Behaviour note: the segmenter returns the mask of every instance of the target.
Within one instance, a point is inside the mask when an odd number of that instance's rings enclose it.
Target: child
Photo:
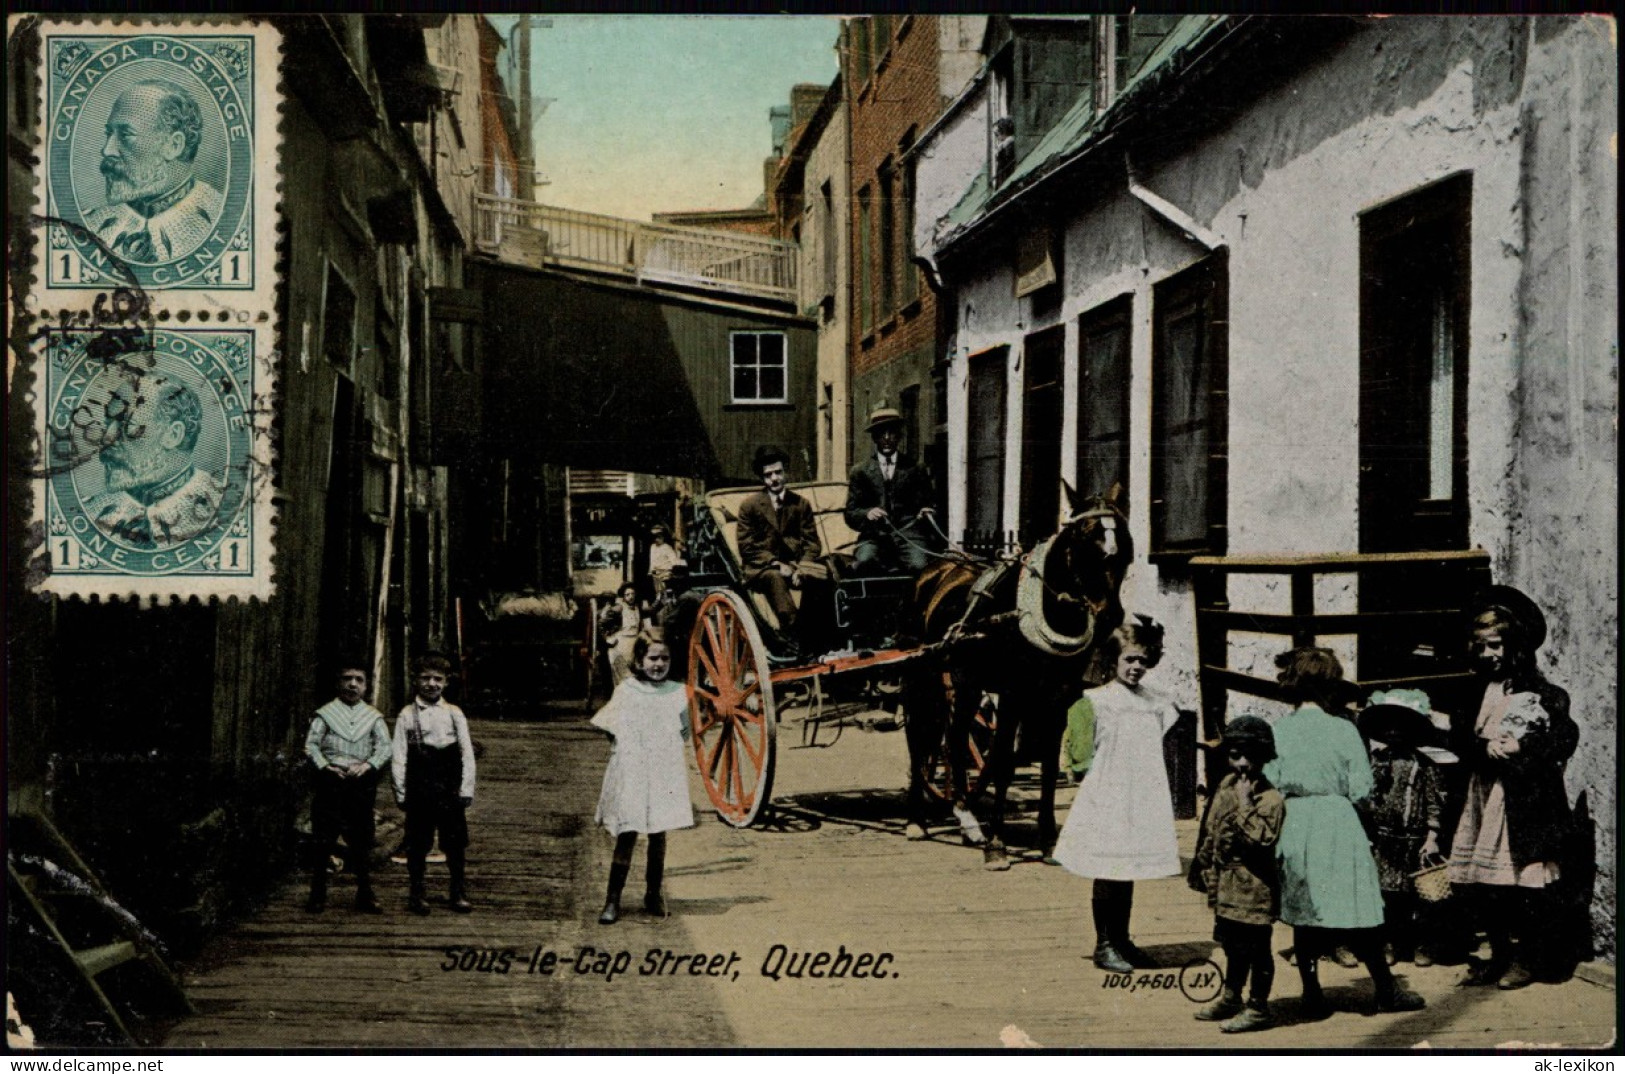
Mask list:
[[[621,893],[628,876],[638,833],[648,834],[645,909],[651,914],[663,918],[667,909],[661,891],[666,846],[665,831],[694,826],[694,814],[689,800],[685,741],[689,736],[686,689],[679,683],[667,680],[672,657],[666,643],[639,637],[632,649],[634,676],[617,687],[611,699],[590,721],[615,740],[594,819],[616,837],[606,901],[598,922],[609,925],[619,919]]]
[[[475,783],[475,758],[466,718],[460,707],[441,700],[451,672],[449,660],[438,654],[425,654],[414,663],[416,698],[400,712],[394,732],[392,773],[395,798],[405,811],[405,837],[410,885],[408,909],[419,916],[429,914],[424,887],[426,856],[438,830],[441,849],[445,852],[450,879],[449,906],[459,914],[473,911],[465,890],[465,856],[468,834],[465,811],[473,802]]]
[[[1134,880],[1180,875],[1173,807],[1161,742],[1180,716],[1172,701],[1140,683],[1146,671],[1160,662],[1163,628],[1145,616],[1114,631],[1103,647],[1114,671],[1114,681],[1083,694],[1091,709],[1093,728],[1092,758],[1055,849],[1054,859],[1073,874],[1095,879],[1092,905],[1097,944],[1092,958],[1097,966],[1114,974],[1157,965],[1128,938]]]
[[[1430,721],[1431,705],[1426,694],[1418,690],[1377,691],[1360,717],[1360,728],[1370,742],[1374,791],[1361,808],[1368,821],[1384,904],[1388,961],[1412,961],[1424,966],[1432,964],[1430,951],[1418,946],[1421,905],[1412,875],[1424,866],[1443,862],[1440,845],[1445,799],[1444,779],[1432,759],[1421,751],[1429,746],[1435,757],[1454,758],[1438,747],[1444,737]]]
[[[1281,919],[1294,928],[1294,951],[1303,989],[1300,1020],[1319,1020],[1331,1014],[1318,977],[1318,958],[1341,939],[1364,964],[1374,983],[1378,1012],[1403,1012],[1424,1009],[1425,999],[1398,984],[1381,954],[1383,907],[1377,868],[1355,804],[1370,795],[1373,785],[1368,753],[1356,727],[1346,719],[1328,713],[1345,689],[1341,663],[1329,649],[1302,646],[1276,657],[1282,699],[1297,707],[1273,725],[1276,756],[1266,767],[1267,776],[1287,801],[1286,818],[1276,850],[1281,879]]]
[[[618,591],[617,599],[606,607],[600,615],[600,630],[605,642],[613,685],[618,687],[632,672],[633,664],[632,649],[643,628],[643,614],[636,584],[629,581],[622,584]]]
[[[337,697],[318,710],[307,735],[305,751],[314,765],[312,819],[314,865],[306,909],[314,914],[325,910],[329,863],[336,836],[342,833],[349,852],[350,867],[356,878],[355,909],[369,914],[383,912],[373,894],[370,879],[370,862],[375,832],[374,809],[379,772],[390,759],[390,738],[383,715],[364,700],[369,678],[367,670],[352,662],[341,665],[337,677]]]
[[[1267,722],[1257,717],[1242,716],[1225,727],[1224,746],[1231,771],[1216,789],[1196,851],[1196,863],[1215,918],[1214,936],[1225,952],[1227,964],[1222,996],[1194,1014],[1199,1021],[1221,1021],[1221,1032],[1232,1033],[1263,1030],[1275,1024],[1268,1003],[1274,971],[1270,947],[1272,925],[1279,908],[1280,891],[1274,852],[1285,817],[1285,801],[1264,776],[1262,767],[1275,757],[1273,734]],[[1251,989],[1244,1007],[1240,995],[1250,975]]]

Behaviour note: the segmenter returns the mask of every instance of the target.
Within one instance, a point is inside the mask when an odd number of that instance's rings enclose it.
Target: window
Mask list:
[[[899,261],[898,274],[901,306],[907,307],[919,297],[919,268],[915,265],[914,226],[913,208],[915,193],[915,161],[909,154],[913,144],[915,132],[911,127],[900,143],[899,157],[903,160],[900,196],[898,200]]]
[[[1222,251],[1157,285],[1153,292],[1153,323],[1151,505],[1152,553],[1221,554],[1225,548],[1227,459],[1227,258]]]
[[[867,17],[853,18],[849,23],[849,45],[851,49],[855,76],[853,83],[854,93],[868,79],[871,68],[870,25],[871,19]]]
[[[1084,496],[1106,494],[1115,483],[1127,493],[1130,413],[1129,404],[1131,345],[1131,297],[1126,295],[1082,316],[1079,323],[1079,380],[1077,462],[1077,491]]]
[[[921,449],[920,404],[920,386],[916,384],[903,388],[899,395],[899,411],[903,418],[904,438],[900,447],[901,452],[918,457]]]
[[[392,400],[397,399],[400,373],[400,367],[397,359],[396,332],[393,320],[384,304],[380,293],[375,300],[374,325],[374,350],[376,358],[373,369],[376,393],[382,398]]]
[[[1002,523],[1007,348],[1001,347],[972,356],[969,361],[968,410],[967,506],[965,543],[973,550],[989,550],[1003,547]]]
[[[324,356],[337,368],[347,373],[351,371],[354,351],[357,302],[355,291],[330,261],[328,265],[323,298],[322,347]]]
[[[1462,173],[1367,213],[1361,218],[1360,429],[1360,547],[1365,553],[1466,548],[1468,539],[1466,494],[1467,446],[1465,421],[1470,300],[1470,239],[1471,176]]]
[[[894,174],[892,162],[889,158],[880,168],[878,180],[879,197],[878,214],[878,252],[880,276],[879,319],[888,319],[896,309],[896,267]]]
[[[787,403],[787,367],[785,333],[775,332],[735,332],[731,334],[732,368],[732,401],[736,403]]]
[[[822,216],[821,223],[822,261],[824,298],[829,305],[828,316],[834,316],[833,302],[838,282],[838,236],[837,229],[839,221],[833,202],[832,182],[824,181],[820,187]]]
[[[866,336],[872,330],[875,318],[871,277],[871,248],[870,237],[872,218],[872,191],[866,186],[859,195],[858,232],[859,246],[855,277],[857,285],[861,332]]]
[[[1022,355],[1023,379],[1023,412],[1021,453],[1020,536],[1024,546],[1031,547],[1039,540],[1054,532],[1059,518],[1060,496],[1060,440],[1063,421],[1061,379],[1065,327],[1055,326],[1027,337]]]

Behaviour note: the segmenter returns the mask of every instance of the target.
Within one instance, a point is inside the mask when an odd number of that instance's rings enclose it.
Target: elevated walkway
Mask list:
[[[489,195],[476,195],[477,249],[504,262],[529,268],[559,268],[625,279],[647,286],[694,292],[793,310],[796,301],[797,245],[742,233],[651,223]]]

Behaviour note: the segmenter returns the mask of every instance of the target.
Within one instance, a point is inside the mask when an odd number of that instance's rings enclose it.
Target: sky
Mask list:
[[[788,103],[791,86],[799,82],[828,84],[837,75],[836,41],[840,22],[833,16],[552,15],[532,20],[532,95],[549,100],[536,124],[538,171],[550,183],[536,192],[543,203],[639,219],[660,211],[745,208],[763,193],[763,162],[772,149],[769,108]],[[508,15],[491,20],[506,35],[517,19]]]

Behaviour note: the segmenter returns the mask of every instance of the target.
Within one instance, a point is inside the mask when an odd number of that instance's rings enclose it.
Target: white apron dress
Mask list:
[[[1164,760],[1163,738],[1180,718],[1173,700],[1145,686],[1131,688],[1116,680],[1086,693],[1094,710],[1094,759],[1081,784],[1055,848],[1054,859],[1071,872],[1085,878],[1128,881],[1173,876],[1181,873],[1175,830],[1173,803]]]
[[[649,683],[634,677],[617,686],[610,700],[590,721],[613,736],[614,741],[594,819],[616,836],[624,832],[654,833],[694,826],[695,820],[689,796],[687,763],[688,747],[681,733],[687,725],[687,691],[681,682]]]

